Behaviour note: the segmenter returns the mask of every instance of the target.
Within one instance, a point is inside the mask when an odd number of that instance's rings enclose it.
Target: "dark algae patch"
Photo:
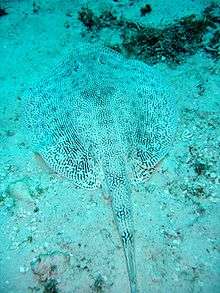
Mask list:
[[[32,9],[32,10],[34,14],[38,14],[40,9],[40,5],[34,1],[33,0]]]
[[[196,162],[194,168],[195,172],[199,175],[204,175],[207,169],[207,168],[206,164],[200,162]]]
[[[171,24],[161,28],[157,28],[145,25],[135,22],[127,20],[121,16],[116,16],[115,12],[107,10],[98,15],[87,6],[82,8],[78,13],[78,18],[87,29],[88,33],[94,38],[104,28],[110,28],[119,32],[121,41],[115,44],[109,44],[109,47],[120,52],[128,57],[134,57],[150,64],[154,64],[162,61],[171,64],[179,64],[183,63],[186,57],[193,55],[199,50],[203,50],[213,58],[219,58],[220,54],[220,5],[216,4],[210,4],[203,12],[201,16],[191,15],[180,19]],[[139,12],[144,16],[151,11],[151,5],[144,5]]]
[[[208,43],[208,44],[205,48],[206,52],[210,54],[212,57],[216,59],[219,58],[220,54],[220,29],[215,31],[212,37]]]
[[[140,12],[141,16],[144,16],[152,11],[152,9],[150,5],[148,4],[144,5],[140,10]]]
[[[90,30],[94,27],[98,27],[98,17],[94,15],[93,11],[87,7],[83,7],[79,12],[78,15],[78,19],[86,26],[88,30]]]
[[[0,17],[8,15],[8,13],[5,8],[0,7]]]
[[[105,290],[104,291],[105,287],[105,282],[101,275],[98,275],[92,287],[92,292],[101,293],[103,293]]]
[[[117,26],[118,26],[118,22],[117,17],[113,15],[111,11],[104,11],[101,15],[97,16],[94,14],[92,10],[87,7],[82,7],[78,14],[78,18],[84,25],[89,31],[95,30],[99,30],[106,27]]]
[[[44,288],[43,293],[59,293],[60,291],[59,289],[58,291],[57,284],[58,286],[58,281],[54,279],[50,279],[50,280],[46,282],[42,285],[44,285]]]
[[[140,30],[135,30],[125,31],[123,45],[128,54],[133,55],[137,53],[138,57],[143,60],[148,60],[152,63],[156,63],[162,60],[179,64],[184,61],[184,57],[187,55],[191,55],[195,54],[197,50],[201,47],[202,43],[202,36],[206,29],[206,23],[205,19],[199,20],[194,16],[191,16],[182,19],[177,23],[163,29],[148,28],[144,28]]]

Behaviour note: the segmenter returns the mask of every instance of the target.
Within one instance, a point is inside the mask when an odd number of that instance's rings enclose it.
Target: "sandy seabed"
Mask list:
[[[0,17],[0,167],[0,293],[51,292],[69,293],[74,292],[129,292],[129,287],[123,250],[113,218],[109,197],[102,190],[90,191],[73,189],[71,182],[57,176],[46,167],[39,156],[33,153],[30,141],[20,126],[23,91],[37,80],[62,57],[65,52],[86,37],[86,32],[77,17],[78,10],[87,3],[94,9],[112,6],[129,19],[139,21],[139,10],[144,1],[138,1],[133,7],[126,5],[127,1],[73,1],[47,0],[36,1],[24,0],[19,1],[1,0],[0,7],[7,7],[8,15]],[[139,292],[181,293],[190,292],[220,292],[219,225],[219,212],[220,180],[219,173],[220,119],[220,62],[213,59],[202,51],[198,51],[195,55],[188,57],[183,64],[172,68],[163,62],[154,65],[167,74],[180,90],[180,122],[173,149],[164,161],[159,171],[145,184],[136,186],[133,199],[134,210],[136,255]],[[149,1],[153,8],[152,12],[142,20],[144,24],[158,26],[165,25],[181,17],[193,14],[199,14],[211,1],[197,0],[171,1]],[[112,39],[111,30],[106,30],[104,41]],[[103,42],[103,37],[96,40]]]

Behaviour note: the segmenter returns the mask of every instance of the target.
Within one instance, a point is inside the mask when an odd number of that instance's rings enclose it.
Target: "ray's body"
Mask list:
[[[34,148],[38,151],[53,170],[71,180],[78,186],[85,188],[96,188],[103,184],[111,196],[113,212],[124,249],[130,283],[131,293],[137,292],[133,220],[131,199],[132,193],[132,182],[148,179],[152,171],[158,163],[168,152],[176,129],[177,117],[175,98],[172,93],[172,89],[161,75],[161,73],[141,62],[126,59],[110,50],[89,45],[81,45],[70,54],[37,85],[28,91],[26,95],[26,126],[31,130]]]

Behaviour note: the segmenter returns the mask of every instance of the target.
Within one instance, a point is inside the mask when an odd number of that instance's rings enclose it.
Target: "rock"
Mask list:
[[[28,186],[25,182],[21,181],[16,181],[18,182],[13,183],[9,186],[8,191],[9,195],[16,200],[32,200],[31,194]]]
[[[53,280],[60,277],[67,269],[70,263],[70,256],[69,254],[57,251],[52,251],[54,252],[43,254],[41,254],[35,259],[31,262],[31,269],[34,274],[37,278],[40,283],[44,283],[50,281],[48,280]]]
[[[7,198],[4,200],[4,204],[8,210],[12,210],[10,209],[14,208],[15,204],[14,200],[11,198]]]
[[[8,198],[9,198],[14,201],[15,205],[18,209],[30,210],[34,209],[35,205],[31,192],[28,185],[23,181],[19,181],[15,182],[10,185],[9,186],[7,190]]]
[[[29,269],[23,266],[20,266],[19,270],[21,274],[22,273],[26,273],[28,270]]]

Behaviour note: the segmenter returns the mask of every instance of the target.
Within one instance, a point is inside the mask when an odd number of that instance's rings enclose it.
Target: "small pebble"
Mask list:
[[[69,22],[65,22],[64,25],[65,28],[69,28],[70,26]]]
[[[180,241],[176,239],[174,239],[173,242],[174,245],[179,245],[180,243]]]
[[[14,207],[14,200],[11,198],[7,198],[5,201],[5,205],[8,209],[12,209],[10,208]]]
[[[20,273],[25,273],[26,271],[25,267],[21,266],[19,269]]]
[[[16,181],[18,182],[13,183],[9,186],[8,191],[11,197],[17,200],[22,200],[26,199],[31,200],[31,195],[27,184],[21,181]]]

